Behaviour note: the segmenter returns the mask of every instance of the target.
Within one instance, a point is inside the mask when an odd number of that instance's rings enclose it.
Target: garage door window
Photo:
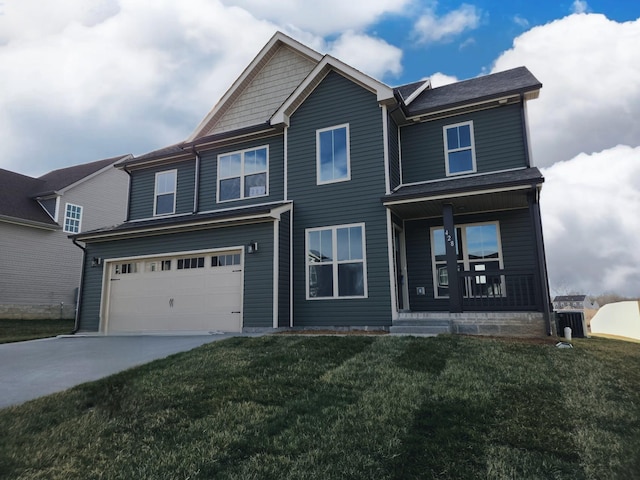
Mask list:
[[[135,263],[121,263],[115,265],[114,270],[115,274],[118,275],[129,274],[136,273],[137,269],[137,264]]]
[[[177,270],[187,269],[204,268],[205,263],[204,262],[205,257],[195,257],[191,258],[185,258],[177,260]]]
[[[240,265],[240,254],[228,254],[224,255],[212,256],[211,266],[214,267],[225,266]]]
[[[150,272],[163,271],[167,271],[171,270],[171,260],[163,260],[161,261],[152,261],[147,263],[146,271]]]

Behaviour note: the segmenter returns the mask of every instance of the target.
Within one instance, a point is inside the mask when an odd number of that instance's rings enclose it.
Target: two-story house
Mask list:
[[[0,318],[74,318],[83,257],[82,252],[70,242],[68,236],[82,231],[122,223],[126,214],[128,179],[126,174],[114,168],[114,164],[131,156],[126,155],[58,169],[36,178],[0,169]]]
[[[131,178],[127,221],[115,227],[77,234],[73,238],[85,246],[86,259],[77,328],[89,332],[240,331],[281,328],[383,328],[398,332],[452,331],[485,334],[541,335],[549,331],[549,302],[538,198],[543,178],[531,162],[527,137],[526,102],[537,97],[541,85],[525,67],[434,89],[426,80],[393,89],[329,55],[323,55],[277,32],[186,141],[121,163]]]

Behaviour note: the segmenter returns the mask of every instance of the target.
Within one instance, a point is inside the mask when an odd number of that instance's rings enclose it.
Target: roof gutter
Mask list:
[[[75,314],[74,327],[71,333],[72,335],[77,333],[79,329],[79,320],[80,306],[82,302],[84,282],[84,278],[85,272],[87,251],[86,248],[79,244],[76,239],[72,237],[72,242],[83,251],[83,255],[81,271],[80,281],[78,289],[78,295],[76,301],[76,309]]]

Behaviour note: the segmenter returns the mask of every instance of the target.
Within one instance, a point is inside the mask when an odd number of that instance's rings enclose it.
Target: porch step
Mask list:
[[[393,324],[390,328],[390,333],[400,335],[411,335],[432,336],[436,336],[440,334],[448,334],[452,332],[451,322],[447,319],[439,319],[432,318],[428,319],[399,319],[393,322]]]

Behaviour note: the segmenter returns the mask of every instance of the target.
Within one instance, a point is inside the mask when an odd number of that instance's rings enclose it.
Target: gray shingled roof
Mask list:
[[[45,182],[39,179],[26,176],[0,168],[0,216],[27,220],[29,221],[47,224],[54,226],[57,225],[53,220],[37,202],[31,198],[30,193],[45,189]]]
[[[231,210],[218,211],[203,213],[196,213],[189,215],[160,217],[142,221],[125,222],[121,224],[117,225],[84,232],[69,236],[73,238],[80,238],[89,237],[100,236],[100,234],[133,233],[157,227],[161,227],[170,225],[178,227],[189,224],[216,220],[220,221],[240,219],[244,217],[266,214],[275,208],[288,204],[287,200],[273,204],[267,205],[248,206]]]
[[[526,67],[518,67],[513,69],[458,82],[440,87],[427,89],[416,98],[405,110],[406,114],[410,117],[457,106],[461,106],[471,101],[476,102],[516,94],[530,92],[540,89],[542,85],[531,73]],[[409,84],[395,88],[396,93],[406,98],[407,94],[415,84]]]
[[[60,169],[48,173],[38,178],[34,178],[6,170],[0,168],[0,216],[5,217],[50,225],[54,227],[58,226],[40,205],[35,198],[59,191],[116,162],[129,156],[125,155]]]
[[[98,171],[129,155],[121,155],[119,156],[105,159],[55,170],[41,176],[39,179],[45,182],[46,193],[57,191],[69,186]],[[41,192],[32,192],[32,194],[45,193],[44,191]]]
[[[537,184],[543,182],[544,178],[538,168],[534,167],[504,172],[466,176],[443,181],[431,182],[403,187],[393,193],[382,198],[384,202],[434,196],[448,194],[460,193],[491,188],[503,188],[531,184]]]

